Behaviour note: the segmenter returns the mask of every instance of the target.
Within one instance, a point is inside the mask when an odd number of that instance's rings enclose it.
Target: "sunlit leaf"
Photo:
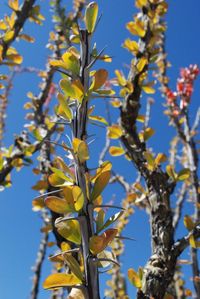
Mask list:
[[[123,148],[114,146],[111,146],[109,149],[109,151],[110,155],[115,156],[120,156],[124,154],[125,152]]]
[[[67,205],[66,200],[55,196],[48,196],[45,200],[45,205],[52,211],[56,213],[63,214],[69,212]]]
[[[88,4],[86,8],[85,15],[85,22],[88,33],[92,33],[94,31],[95,27],[98,14],[98,4],[96,2],[92,2]]]
[[[72,112],[68,105],[67,101],[64,96],[63,94],[59,93],[57,96],[59,102],[62,109],[62,113],[63,111],[62,116],[64,112],[65,119],[69,120],[70,121],[71,121],[73,117]]]
[[[109,218],[101,227],[98,227],[98,231],[97,231],[98,233],[106,228],[112,224],[120,218],[124,212],[122,211],[119,212],[110,217]]]
[[[106,125],[108,125],[108,123],[104,117],[100,116],[96,115],[98,116],[92,115],[90,115],[89,118],[91,120],[100,122]]]
[[[185,217],[184,215],[184,224],[186,228],[190,231],[194,229],[195,225],[195,224],[190,216],[186,215]]]
[[[123,132],[119,125],[117,125],[113,124],[112,126],[108,127],[108,137],[112,139],[118,139],[122,136]]]
[[[91,86],[90,85],[90,90],[94,91],[97,90],[102,87],[105,83],[108,77],[108,72],[104,69],[100,69],[96,71],[93,74],[93,80]]]
[[[108,245],[114,238],[118,232],[118,230],[116,229],[109,229],[104,232],[104,233],[99,236],[92,236],[90,239],[89,243],[90,251],[95,255],[96,255],[105,249]]]
[[[72,142],[73,147],[75,155],[76,153],[78,157],[78,158],[80,161],[82,163],[89,159],[89,153],[87,144],[84,141],[77,138],[74,138]]]
[[[128,272],[128,277],[130,281],[135,287],[140,289],[142,286],[142,282],[137,272],[136,273],[133,269],[129,269]]]
[[[50,289],[64,287],[73,286],[79,284],[81,284],[81,280],[73,274],[57,273],[53,274],[52,274],[47,277],[43,284],[43,288],[46,289]]]
[[[63,60],[66,67],[66,69],[70,70],[72,73],[78,75],[79,73],[80,68],[80,64],[78,58],[74,55],[71,53],[67,51],[68,52],[65,52],[62,56],[62,60]]]
[[[146,57],[142,57],[142,59],[141,57],[136,66],[138,71],[138,72],[142,72],[145,66],[147,65],[148,61]]]
[[[110,171],[107,171],[103,172],[99,175],[95,181],[91,196],[91,199],[94,200],[101,194],[108,183],[110,179],[111,174]]]
[[[130,32],[131,33],[134,35],[137,35],[141,37],[144,37],[146,32],[145,33],[144,22],[140,21],[141,20],[137,20],[134,22],[132,21],[127,24],[126,27]]]
[[[177,180],[180,181],[181,181],[185,180],[189,178],[191,173],[190,174],[190,169],[186,168],[184,169],[182,169],[182,170],[178,172],[177,176]]]
[[[67,240],[79,245],[81,244],[81,236],[79,222],[75,220],[67,220],[69,221],[64,221],[57,223],[55,223],[55,225],[59,234]]]

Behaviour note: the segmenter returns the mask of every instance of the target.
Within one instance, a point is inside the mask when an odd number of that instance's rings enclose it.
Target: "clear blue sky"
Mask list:
[[[34,263],[40,239],[40,228],[41,222],[38,214],[32,212],[31,202],[36,193],[30,189],[36,180],[30,169],[25,168],[18,173],[12,172],[13,187],[0,193],[0,233],[1,237],[0,258],[0,295],[2,299],[27,299],[29,295],[31,286],[31,267]],[[168,26],[167,37],[167,46],[168,58],[172,65],[169,71],[172,86],[174,86],[180,68],[187,66],[191,63],[196,63],[200,65],[200,41],[199,37],[200,19],[200,0],[179,0],[170,2],[169,11],[167,17]],[[120,46],[129,35],[124,24],[130,20],[135,11],[132,0],[100,0],[99,9],[103,14],[95,39],[99,49],[107,45],[107,53],[114,57],[111,65],[104,65],[109,68],[111,78],[115,69],[121,69],[124,65],[129,63],[131,58],[127,51]],[[13,91],[10,96],[5,141],[6,146],[12,143],[14,133],[20,132],[24,124],[24,117],[25,113],[22,108],[27,99],[25,94],[29,91],[38,94],[38,82],[33,75],[24,75],[16,78]],[[126,230],[126,234],[137,239],[134,243],[127,243],[125,254],[123,258],[125,272],[130,267],[136,268],[145,264],[150,253],[148,219],[144,212],[137,211],[134,215],[131,223]],[[25,55],[24,65],[43,68],[46,61],[47,50],[45,46],[48,38],[48,31],[53,28],[48,7],[48,1],[40,1],[43,14],[47,17],[43,27],[28,23],[25,30],[37,39],[34,45],[21,41],[16,47]],[[162,113],[162,99],[159,94],[155,97],[156,104],[152,112],[154,119],[151,123],[153,127],[158,127],[153,144],[157,144],[155,150],[161,152],[167,152],[167,145],[173,130],[167,127],[167,122]],[[124,176],[128,173],[128,180],[132,182],[135,175],[135,170],[123,160],[112,159],[115,169],[120,170]],[[116,201],[120,202],[123,197],[123,192],[117,187],[105,193],[105,201],[109,201],[112,195],[116,195]],[[192,118],[198,103],[200,90],[199,86],[200,80],[198,80],[192,106]],[[43,278],[50,274],[50,262],[46,261],[43,273]],[[6,1],[1,1],[1,15],[7,10]],[[49,293],[42,291],[39,299],[49,299]],[[134,298],[134,288],[128,283],[128,288],[131,298]],[[97,130],[98,134],[104,134],[104,130]],[[95,149],[95,145],[91,145],[91,152]],[[102,139],[98,139],[98,143],[102,145]],[[180,229],[179,234],[185,233]],[[95,162],[93,158],[93,165],[95,168]],[[103,112],[98,102],[99,109]]]

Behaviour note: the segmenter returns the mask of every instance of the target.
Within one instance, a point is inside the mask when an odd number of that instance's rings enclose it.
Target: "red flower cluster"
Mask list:
[[[180,115],[184,108],[186,108],[190,102],[190,101],[193,91],[194,80],[196,79],[200,71],[200,70],[197,65],[191,65],[187,68],[185,68],[181,69],[180,73],[180,77],[177,81],[176,92],[173,92],[169,89],[166,90],[167,103],[174,117]],[[178,95],[180,98],[180,102],[178,106],[177,99]]]

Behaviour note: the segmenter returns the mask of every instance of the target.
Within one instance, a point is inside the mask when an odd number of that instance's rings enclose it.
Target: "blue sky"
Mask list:
[[[25,168],[18,173],[12,172],[13,187],[0,193],[0,232],[1,236],[0,259],[0,296],[4,299],[25,299],[29,296],[31,285],[31,267],[34,263],[39,243],[41,222],[38,214],[32,212],[31,201],[38,194],[30,189],[36,180],[30,169]],[[167,15],[168,30],[167,35],[167,46],[168,58],[172,65],[169,71],[171,86],[175,86],[175,81],[179,73],[179,69],[193,63],[200,64],[200,41],[199,37],[200,19],[200,0],[178,0],[169,2],[169,11]],[[130,62],[131,57],[127,51],[121,47],[125,38],[129,36],[128,32],[125,28],[125,24],[130,20],[135,12],[132,0],[100,0],[99,9],[103,14],[99,27],[94,38],[99,49],[107,45],[107,53],[113,56],[113,61],[111,65],[100,65],[109,69],[111,78],[115,69],[123,69],[125,64]],[[14,80],[14,88],[10,96],[6,129],[6,133],[4,141],[6,146],[12,143],[14,133],[20,132],[25,122],[24,118],[25,112],[22,108],[27,99],[26,94],[29,90],[38,95],[38,82],[35,76],[31,74],[24,74]],[[136,268],[145,264],[150,253],[148,218],[144,212],[136,211],[132,218],[132,222],[127,227],[126,234],[135,238],[136,242],[126,244],[126,251],[122,259],[125,271],[130,267]],[[30,23],[26,25],[26,32],[35,37],[36,41],[33,45],[25,42],[21,42],[15,46],[24,54],[24,65],[43,69],[48,52],[45,46],[48,39],[48,31],[53,29],[47,1],[40,1],[42,12],[47,18],[42,27]],[[152,113],[153,119],[151,124],[156,130],[156,135],[152,143],[155,147],[156,152],[168,152],[168,142],[173,134],[173,130],[167,126],[167,120],[162,113],[162,104],[163,100],[159,93],[155,97],[156,103],[153,108]],[[135,176],[135,170],[123,159],[118,160],[112,159],[114,168],[127,176],[129,181],[133,181]],[[105,201],[109,201],[116,194],[116,200],[119,204],[123,196],[123,191],[116,185],[115,188],[105,192]],[[193,99],[191,114],[193,118],[198,105],[200,79],[196,84],[196,89]],[[103,138],[105,131],[97,129],[97,143],[102,146]],[[50,262],[46,261],[43,273],[43,280],[50,272]],[[42,291],[38,299],[49,299],[49,293]],[[128,288],[131,298],[134,298],[134,288],[128,283]],[[97,101],[95,103],[102,114],[105,106]],[[8,9],[2,0],[0,16]],[[91,148],[91,152],[97,147],[93,144]],[[184,231],[180,229],[178,234],[183,235]],[[185,269],[190,274],[189,266]],[[94,167],[95,161],[94,157],[92,161]],[[93,126],[92,130],[96,130]]]

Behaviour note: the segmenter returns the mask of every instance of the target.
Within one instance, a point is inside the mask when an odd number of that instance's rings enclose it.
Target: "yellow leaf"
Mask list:
[[[143,115],[138,115],[137,117],[137,121],[141,122],[142,123],[146,122],[145,121],[145,116]]]
[[[9,0],[8,3],[9,7],[15,11],[18,11],[19,9],[19,4],[18,0]]]
[[[58,174],[54,173],[50,175],[49,175],[48,179],[50,184],[55,187],[59,187],[64,186],[73,185],[73,181],[68,178],[68,180],[66,179],[61,178]]]
[[[98,116],[90,115],[89,118],[91,120],[100,122],[106,125],[108,125],[108,123],[105,119],[104,117],[100,116]]]
[[[84,196],[82,191],[80,187],[78,186],[73,186],[72,189],[72,193],[74,202],[74,206],[76,211],[80,211],[82,209],[84,202]]]
[[[144,23],[142,21],[138,20],[137,20],[134,22],[132,21],[127,24],[126,27],[130,32],[131,33],[134,35],[137,35],[141,37],[144,37],[146,32],[145,33]]]
[[[148,0],[136,0],[136,7],[141,8],[144,6],[146,6],[148,2]]]
[[[35,199],[32,201],[33,211],[38,211],[44,208],[45,207],[44,200],[43,198],[37,198],[39,199]]]
[[[94,91],[98,89],[104,85],[108,77],[108,72],[104,69],[100,69],[96,71],[95,71],[93,75],[93,80],[91,85],[89,89],[89,90]]]
[[[139,47],[137,42],[135,41],[129,40],[131,39],[126,39],[123,45],[123,47],[124,47],[130,51],[131,52],[135,54],[136,56],[139,50]]]
[[[126,86],[127,82],[127,81],[124,76],[122,72],[118,70],[115,70],[115,74],[116,74],[119,85],[123,87]]]
[[[111,174],[110,171],[107,171],[103,172],[99,175],[95,181],[91,196],[92,201],[96,199],[102,192],[108,183],[110,179]]]
[[[98,4],[96,2],[92,2],[88,4],[86,8],[85,15],[85,22],[88,33],[92,33],[94,31],[95,27],[98,14]]]
[[[138,62],[136,66],[139,73],[143,71],[144,67],[147,65],[148,61],[146,57],[142,57]]]
[[[192,234],[189,238],[189,243],[192,248],[197,248],[194,236]]]
[[[148,85],[144,85],[143,84],[142,89],[146,94],[154,94],[155,92],[155,90],[152,86]]]
[[[12,39],[14,36],[14,30],[9,30],[11,31],[7,31],[5,34],[3,38],[4,42],[9,42],[11,39],[12,41]]]
[[[163,163],[167,161],[167,156],[165,154],[161,153],[160,153],[156,156],[155,160],[155,164],[157,165],[161,165],[159,164]]]
[[[63,214],[67,213],[68,212],[69,212],[68,206],[66,200],[55,196],[48,196],[45,200],[45,205],[52,211],[56,213]]]
[[[144,157],[146,158],[148,166],[148,169],[151,171],[153,171],[155,167],[155,161],[153,155],[149,152],[145,151],[147,152],[144,152]]]
[[[144,141],[146,141],[155,134],[155,131],[151,128],[149,127],[144,130],[143,137]]]
[[[89,159],[89,153],[87,144],[82,140],[78,139],[79,138],[74,138],[72,142],[73,147],[75,155],[76,153],[77,155],[77,156],[81,163],[83,163],[87,160]]]
[[[6,55],[6,58],[12,61],[13,63],[17,64],[21,64],[23,61],[23,57],[21,55],[17,54],[9,54],[11,55]]]
[[[109,149],[109,151],[110,155],[115,156],[120,156],[124,154],[125,152],[123,148],[114,146],[111,146]]]
[[[194,229],[195,225],[195,224],[190,216],[186,215],[184,218],[184,224],[186,228],[190,231]]]
[[[5,22],[2,20],[0,20],[0,30],[5,30],[3,31],[7,30],[7,26]]]
[[[129,269],[128,272],[128,277],[130,281],[135,287],[140,289],[142,286],[142,282],[137,272],[136,273],[133,269]]]
[[[111,162],[107,161],[104,161],[101,165],[97,170],[95,176],[92,177],[91,182],[94,183],[97,179],[103,172],[110,171],[112,167],[112,166]]]
[[[113,124],[112,126],[108,127],[108,137],[112,139],[119,139],[122,135],[123,134],[122,130],[119,125]]]
[[[191,173],[190,174],[190,169],[186,168],[184,169],[183,169],[180,171],[179,172],[177,176],[177,180],[181,181],[185,180],[189,178]]]
[[[81,284],[81,280],[74,275],[74,274],[56,273],[57,274],[52,274],[46,278],[46,279],[43,284],[43,288],[46,289],[50,289],[63,287],[74,286],[78,284]]]
[[[167,165],[166,167],[166,171],[169,177],[170,177],[174,180],[176,180],[177,174],[175,171],[173,166],[171,165]]]
[[[99,236],[93,236],[90,238],[89,245],[90,250],[92,253],[92,254],[96,255],[105,249],[108,245],[114,238],[118,232],[118,230],[116,229],[109,229],[104,232],[104,233]]]

